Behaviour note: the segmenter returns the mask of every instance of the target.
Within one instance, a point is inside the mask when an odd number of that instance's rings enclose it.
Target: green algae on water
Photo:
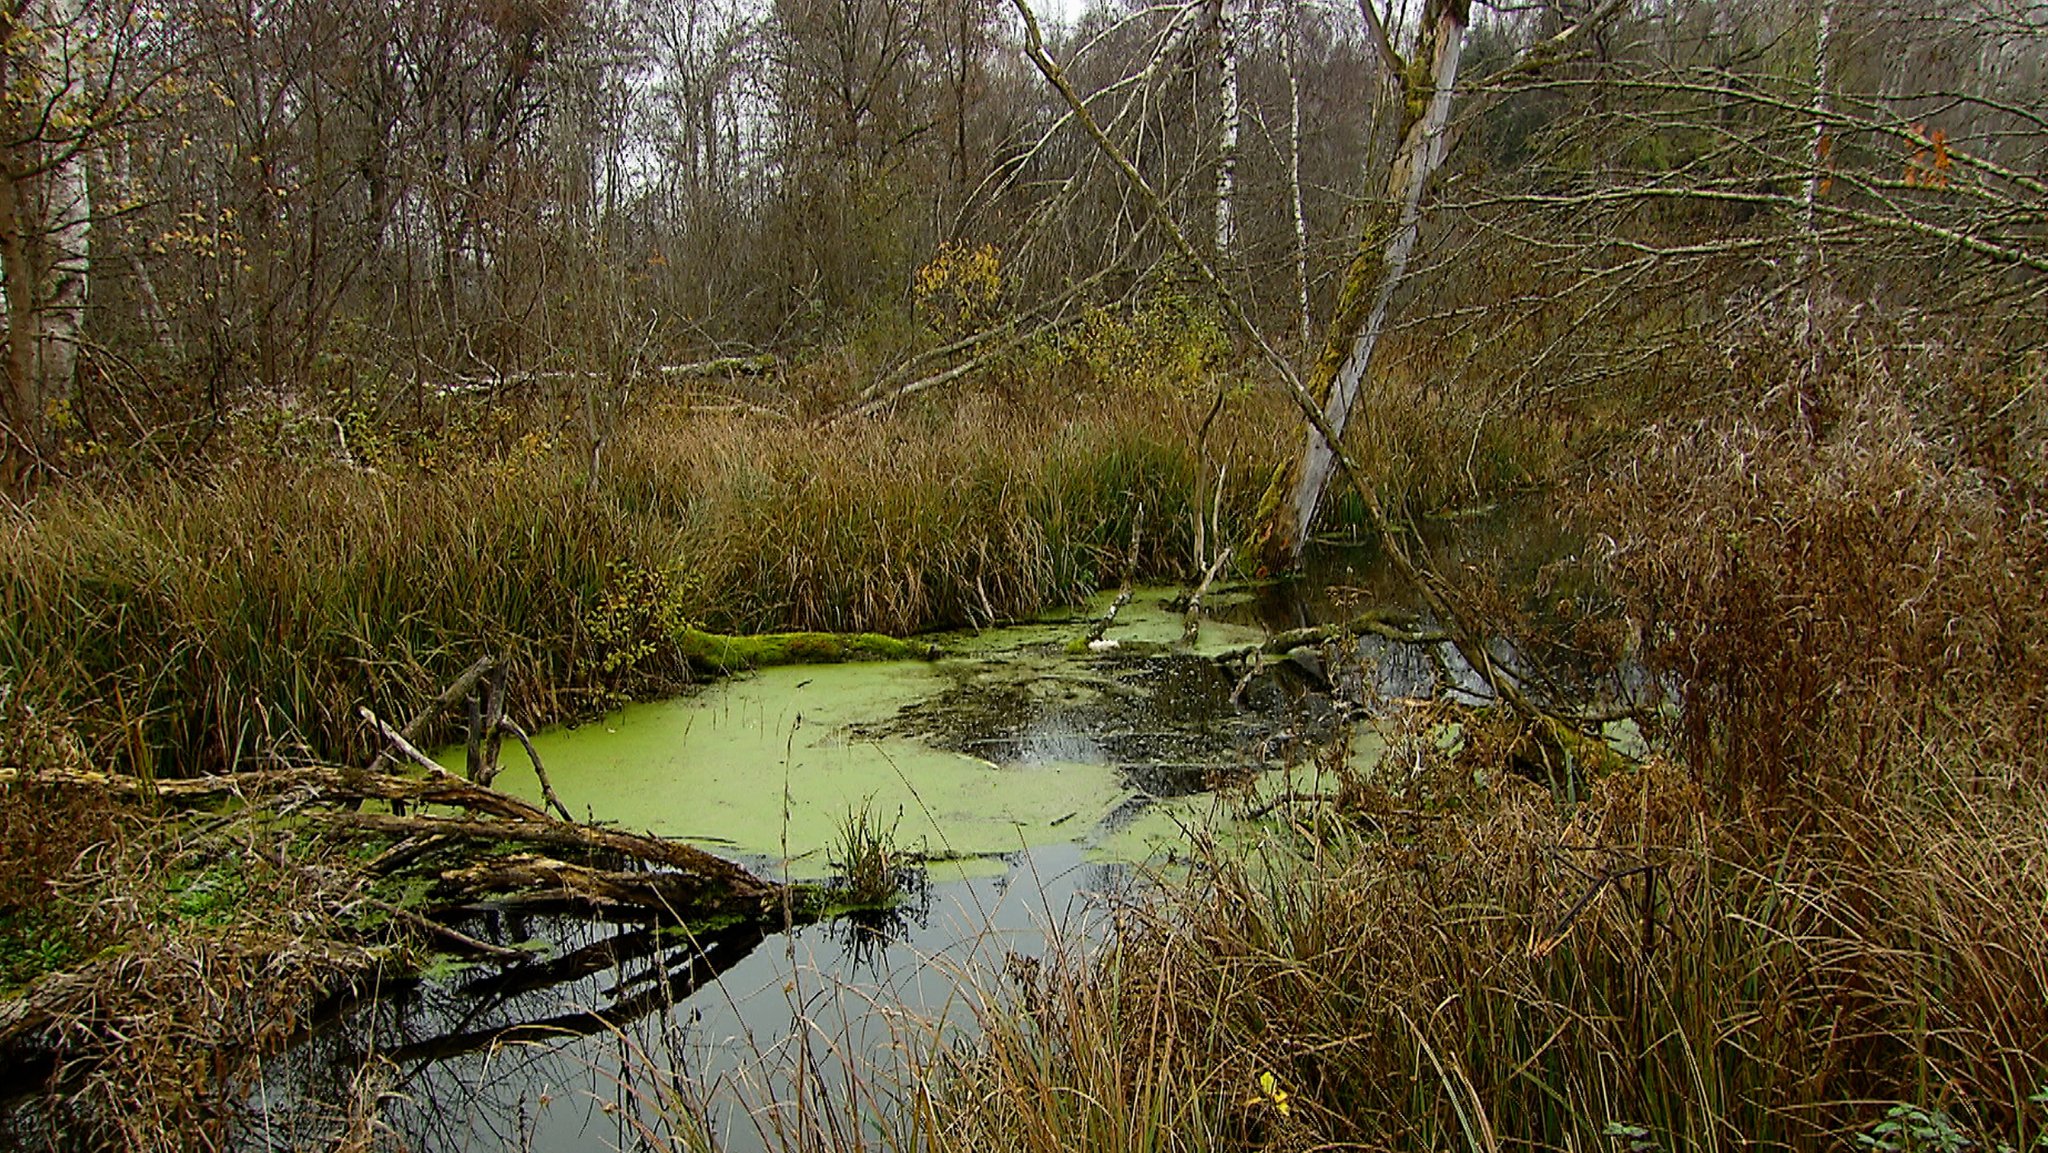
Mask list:
[[[822,877],[830,873],[825,851],[849,813],[865,804],[880,820],[897,822],[897,843],[907,851],[974,856],[1009,852],[1073,837],[1094,827],[1129,795],[1109,766],[1049,763],[1009,769],[963,753],[939,751],[911,739],[857,737],[852,727],[882,721],[943,685],[930,665],[908,662],[773,668],[718,684],[687,698],[626,707],[598,724],[543,732],[534,741],[558,793],[575,814],[686,840],[717,852],[786,863],[791,877]],[[531,799],[538,791],[534,780],[510,750],[502,785]]]

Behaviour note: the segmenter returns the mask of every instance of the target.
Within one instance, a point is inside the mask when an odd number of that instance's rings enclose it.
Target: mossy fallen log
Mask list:
[[[1634,759],[1618,751],[1600,736],[1583,732],[1555,714],[1543,714],[1543,734],[1561,752],[1567,755],[1583,776],[1596,778],[1633,769],[1638,764]]]
[[[764,667],[874,660],[882,661],[931,659],[939,655],[936,647],[874,633],[795,632],[752,634],[717,634],[685,626],[675,635],[679,648],[694,669],[704,673],[718,675]]]
[[[465,899],[494,901],[504,907],[549,908],[556,907],[585,908],[631,919],[684,920],[718,914],[736,914],[760,922],[771,910],[772,886],[757,883],[750,888],[731,884],[724,877],[693,871],[607,869],[530,853],[492,858],[440,873],[440,884]]]

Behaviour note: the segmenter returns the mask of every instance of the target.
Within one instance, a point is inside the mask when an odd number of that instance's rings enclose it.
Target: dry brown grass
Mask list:
[[[2048,1086],[2048,972],[2039,910],[2048,906],[2048,835],[2037,794],[1960,809],[1897,800],[1877,811],[1809,818],[1775,841],[1720,822],[1683,772],[1653,766],[1603,783],[1593,804],[1570,812],[1518,781],[1468,795],[1464,812],[1404,817],[1395,806],[1322,818],[1313,836],[1250,856],[1212,855],[1161,903],[1130,911],[1110,954],[1048,972],[989,1016],[984,1043],[969,1056],[941,1055],[917,1072],[928,1092],[902,1145],[952,1149],[1631,1148],[1835,1148],[1872,1129],[1897,1102],[1941,1116],[1986,1148],[2028,1148],[2048,1127],[2048,1112],[2027,1097]]]
[[[1109,952],[1068,962],[995,1000],[980,1047],[936,1054],[916,1070],[919,1107],[894,1145],[955,1149],[1714,1148],[2034,1149],[2048,1138],[2048,787],[2039,770],[2048,664],[2048,551],[2042,540],[2039,372],[1994,371],[1959,351],[1849,316],[1824,318],[1817,352],[1791,325],[1759,325],[1728,356],[1708,395],[1614,455],[1578,512],[1588,538],[1607,541],[1607,583],[1640,631],[1644,657],[1680,689],[1671,753],[1594,781],[1589,798],[1560,797],[1512,776],[1479,739],[1452,758],[1414,731],[1390,763],[1422,766],[1415,775],[1346,783],[1335,810],[1278,830],[1258,851],[1209,851],[1162,902],[1130,910]]]
[[[75,802],[100,810],[107,837],[87,844],[61,877],[62,899],[55,909],[81,946],[0,1005],[0,1046],[16,1091],[29,1093],[0,1119],[0,1143],[63,1149],[165,1150],[220,1147],[246,1108],[244,1098],[264,1064],[279,1053],[325,996],[375,971],[401,936],[361,932],[361,877],[322,858],[333,848],[300,841],[290,828],[256,811],[181,818],[110,806],[72,791]],[[43,797],[33,815],[64,814]]]
[[[1695,768],[1734,788],[1770,792],[1793,781],[1831,779],[1865,786],[1891,768],[1930,764],[1929,747],[1948,749],[1946,764],[1985,760],[2035,772],[2048,730],[2048,531],[2039,493],[2040,454],[2013,452],[2015,443],[2038,443],[2044,408],[2024,374],[1992,372],[1958,351],[1899,351],[1902,335],[1843,318],[1808,345],[1788,325],[1766,326],[1730,354],[1730,394],[1717,397],[1712,415],[1653,426],[1633,454],[1600,479],[1586,520],[1612,543],[1614,581],[1644,633],[1647,657],[1681,686],[1681,745]]]
[[[58,490],[0,524],[0,678],[35,686],[40,706],[70,715],[94,763],[175,772],[282,754],[358,761],[365,750],[356,705],[403,718],[483,651],[511,659],[516,714],[537,724],[605,707],[623,695],[672,691],[687,674],[672,646],[646,646],[648,622],[665,613],[717,631],[806,629],[898,632],[1022,617],[1091,591],[1117,572],[1137,508],[1151,509],[1142,566],[1152,576],[1176,578],[1192,563],[1191,529],[1181,512],[1199,504],[1207,468],[1230,462],[1225,525],[1241,523],[1278,446],[1235,406],[1199,450],[1186,436],[1198,399],[1164,391],[1130,395],[1122,405],[972,399],[819,429],[767,414],[654,409],[622,423],[591,470],[588,452],[529,438],[503,456],[385,472],[245,462],[201,482],[162,479],[113,492]]]

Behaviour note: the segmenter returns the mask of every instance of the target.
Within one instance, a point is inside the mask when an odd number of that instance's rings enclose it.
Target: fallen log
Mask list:
[[[685,626],[674,637],[681,652],[695,670],[714,676],[756,668],[797,664],[836,663],[866,660],[911,660],[936,658],[936,647],[874,633],[847,633],[799,632],[752,634],[717,634]]]
[[[739,865],[684,843],[597,826],[558,821],[535,810],[536,818],[520,820],[484,821],[426,816],[342,812],[330,815],[329,822],[340,827],[400,837],[438,837],[567,848],[618,854],[638,861],[684,872],[732,891],[735,907],[748,906],[764,912],[780,901],[781,887],[761,879]]]
[[[510,903],[547,906],[560,905],[616,913],[623,910],[679,921],[732,913],[762,914],[764,898],[772,908],[775,891],[766,887],[748,893],[697,871],[625,871],[601,869],[536,854],[519,854],[442,872],[440,882],[471,900],[510,893]]]
[[[1440,630],[1424,628],[1413,614],[1398,610],[1380,609],[1358,615],[1343,623],[1307,627],[1275,633],[1259,645],[1235,648],[1217,655],[1217,661],[1233,662],[1259,655],[1279,657],[1304,647],[1318,646],[1331,641],[1352,639],[1369,634],[1399,643],[1418,645],[1434,645],[1450,640],[1449,634]]]
[[[38,784],[93,789],[121,799],[198,806],[231,797],[250,799],[305,791],[314,802],[338,803],[350,800],[380,800],[455,807],[514,820],[549,819],[544,812],[522,800],[463,780],[449,772],[413,776],[322,766],[315,766],[160,780],[83,770],[52,769],[26,774],[14,769],[0,769],[0,786],[24,779]]]
[[[656,366],[654,371],[664,379],[688,379],[721,376],[758,376],[773,372],[779,365],[779,359],[771,353],[752,356],[725,356],[702,361]]]

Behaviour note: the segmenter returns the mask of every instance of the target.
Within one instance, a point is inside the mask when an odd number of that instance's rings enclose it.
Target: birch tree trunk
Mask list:
[[[1816,217],[1817,203],[1822,191],[1824,169],[1828,161],[1827,119],[1829,114],[1830,48],[1833,26],[1833,0],[1815,0],[1816,20],[1814,49],[1811,138],[1808,159],[1811,166],[1804,184],[1802,226],[1804,243],[1798,258],[1804,293],[1802,325],[1802,337],[1811,351],[1817,283],[1821,275],[1821,243]]]
[[[1220,258],[1234,247],[1236,235],[1234,209],[1237,158],[1241,120],[1236,32],[1229,0],[1215,0],[1214,20],[1220,69],[1220,98],[1221,108],[1216,175],[1215,251]]]
[[[1289,149],[1289,194],[1295,234],[1295,270],[1299,331],[1299,355],[1304,355],[1311,339],[1312,323],[1308,276],[1308,237],[1304,206],[1301,169],[1302,137],[1302,112],[1300,86],[1299,37],[1300,0],[1287,0],[1284,15],[1282,48],[1289,89],[1290,113]]]
[[[90,251],[91,213],[84,134],[91,112],[81,106],[87,98],[85,0],[33,0],[0,18],[0,136],[0,257],[6,328],[6,386],[0,397],[0,475],[11,488],[52,448],[51,420],[72,398],[85,311]]]
[[[1424,191],[1444,157],[1446,129],[1469,17],[1469,0],[1428,0],[1418,54],[1430,62],[1425,89],[1412,70],[1401,114],[1404,120],[1400,146],[1387,179],[1387,199],[1397,212],[1390,228],[1369,228],[1348,271],[1323,356],[1314,367],[1307,386],[1324,394],[1324,423],[1341,438],[1385,324],[1391,299],[1406,271],[1419,235]],[[1310,427],[1296,468],[1290,496],[1274,510],[1266,547],[1268,563],[1290,564],[1299,559],[1323,493],[1334,471],[1336,457],[1318,429]]]

